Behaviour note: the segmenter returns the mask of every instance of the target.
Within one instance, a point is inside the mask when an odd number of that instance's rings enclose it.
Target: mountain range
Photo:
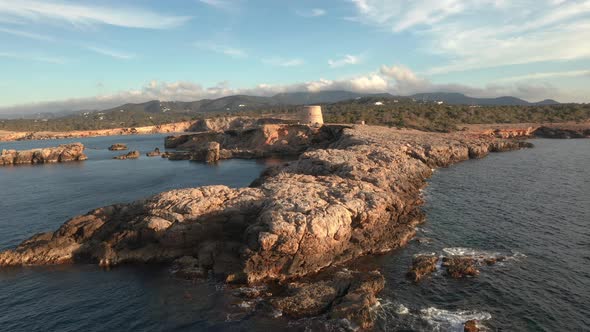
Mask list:
[[[322,91],[320,92],[302,92],[282,93],[269,97],[241,95],[235,95],[214,99],[206,99],[189,102],[165,102],[156,100],[138,104],[127,104],[107,110],[105,112],[117,110],[134,111],[144,111],[150,113],[169,112],[228,112],[257,109],[270,106],[293,105],[327,104],[356,99],[363,97],[372,97],[388,99],[403,98],[410,98],[416,101],[429,102],[437,102],[441,101],[446,104],[457,105],[492,105],[496,106],[505,105],[526,106],[559,104],[559,102],[549,99],[533,103],[515,97],[481,98],[470,97],[460,93],[422,93],[405,97],[395,96],[388,93],[371,94],[346,91]]]
[[[239,95],[235,95],[214,99],[205,99],[187,102],[175,101],[162,101],[154,100],[142,103],[129,103],[99,112],[104,113],[118,112],[175,113],[186,113],[237,112],[243,110],[254,110],[269,107],[314,104],[327,104],[357,99],[364,97],[372,97],[388,99],[411,99],[418,102],[440,102],[453,105],[492,105],[497,106],[504,105],[530,106],[559,104],[559,102],[549,99],[533,103],[514,97],[509,96],[494,98],[478,98],[470,97],[460,93],[448,93],[444,92],[432,93],[422,93],[404,97],[396,96],[386,93],[370,94],[339,90],[337,91],[301,92],[280,93],[270,97]],[[27,115],[26,117],[35,119],[63,117],[63,116],[72,115],[72,111],[67,113],[40,113]],[[0,114],[0,118],[15,118],[24,116],[4,115]]]

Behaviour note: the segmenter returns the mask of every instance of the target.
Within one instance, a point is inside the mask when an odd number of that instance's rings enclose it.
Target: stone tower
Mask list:
[[[321,106],[304,106],[301,112],[301,115],[300,120],[301,124],[314,125],[323,125],[323,118],[322,113]]]

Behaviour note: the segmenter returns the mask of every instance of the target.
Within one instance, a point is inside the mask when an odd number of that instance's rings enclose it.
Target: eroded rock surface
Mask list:
[[[411,268],[407,275],[409,278],[415,282],[419,281],[426,276],[427,276],[434,272],[437,268],[438,256],[434,255],[419,255],[414,257]]]
[[[37,149],[16,151],[18,150],[2,150],[0,156],[0,166],[24,164],[35,164],[80,161],[88,159],[84,152],[85,146],[80,143],[72,143],[70,144],[64,144],[57,147],[53,147]]]
[[[271,131],[241,132],[236,138],[233,133],[206,133],[195,142],[194,136],[180,144],[220,143],[220,159],[228,142],[233,142],[239,147],[240,139],[250,134],[247,144],[259,143],[270,151],[290,153],[314,146],[300,155],[298,160],[267,170],[251,188],[232,189],[222,185],[167,191],[144,200],[100,208],[69,220],[57,231],[36,235],[20,244],[16,249],[0,253],[0,265],[53,264],[72,262],[93,262],[107,266],[130,262],[169,262],[185,256],[184,265],[198,275],[203,272],[232,283],[256,284],[272,281],[286,283],[303,278],[367,254],[383,253],[404,245],[415,235],[415,226],[422,221],[420,191],[433,169],[471,158],[481,158],[490,152],[521,148],[523,143],[455,134],[441,134],[367,126],[340,129],[337,136],[331,128],[294,130],[274,124]],[[300,284],[292,294],[276,303],[288,314],[294,317],[328,311],[332,315],[354,320],[358,326],[370,326],[372,322],[366,309],[374,302],[374,294],[383,286],[376,276],[365,283],[365,275],[352,273],[347,277]],[[300,298],[303,304],[296,305],[295,300]],[[287,137],[288,144],[281,141]]]
[[[130,159],[138,159],[140,156],[140,152],[136,150],[132,151],[129,152],[129,153],[114,157],[112,158],[115,159],[121,160]]]
[[[338,319],[345,319],[351,322],[357,327],[365,329],[372,327],[374,317],[372,317],[371,309],[377,302],[376,295],[384,288],[385,282],[383,277],[378,271],[364,272],[343,270],[335,273],[329,278],[320,281],[308,282],[296,282],[288,285],[287,293],[272,300],[273,306],[289,317],[298,318],[316,316],[327,313],[327,318]]]
[[[127,150],[128,148],[125,144],[121,143],[116,143],[112,145],[108,148],[108,150],[113,151],[118,151]]]
[[[154,150],[147,153],[146,154],[147,157],[154,157],[161,156],[162,154],[159,148],[156,147]]]

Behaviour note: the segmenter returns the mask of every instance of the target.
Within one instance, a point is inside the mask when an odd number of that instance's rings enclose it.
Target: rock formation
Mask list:
[[[132,151],[129,152],[129,153],[114,157],[112,158],[115,159],[123,160],[128,159],[138,159],[140,156],[140,152],[136,150]]]
[[[112,145],[108,148],[108,150],[113,151],[119,151],[126,150],[128,149],[126,145],[122,143],[116,143]]]
[[[441,266],[447,276],[454,278],[461,278],[469,276],[477,276],[480,272],[479,267],[493,265],[500,261],[506,260],[506,256],[495,253],[490,254],[482,252],[478,253],[464,254],[449,254],[445,256],[441,256]],[[416,282],[417,282],[434,272],[438,269],[439,256],[432,254],[422,254],[414,257],[411,268],[407,274],[407,277]]]
[[[178,160],[187,159],[199,161],[204,161],[210,144],[214,142],[219,144],[219,159],[242,158],[259,158],[271,156],[276,154],[285,155],[296,155],[312,147],[322,147],[336,138],[344,126],[326,126],[318,128],[303,125],[285,124],[267,124],[254,128],[235,130],[230,130],[223,132],[207,132],[166,137],[165,144],[166,148],[174,149],[178,152],[171,152],[168,157],[171,160]]]
[[[146,153],[147,158],[148,157],[153,157],[160,156],[163,154],[160,151],[160,150],[157,146],[153,151]]]
[[[118,128],[97,130],[77,131],[55,132],[12,132],[2,133],[0,136],[0,141],[29,140],[42,140],[53,139],[76,138],[88,137],[105,136],[130,135],[152,134],[159,133],[176,133],[189,131],[189,128],[194,125],[194,121],[185,121],[187,122],[182,122],[158,125],[141,127]]]
[[[547,138],[569,139],[572,138],[590,138],[590,124],[584,126],[556,126],[552,127],[548,126],[542,126],[535,130],[534,134],[538,137]]]
[[[224,117],[220,117],[197,120],[194,124],[189,127],[187,131],[192,132],[224,132],[230,130],[240,130],[256,128],[268,124],[281,124],[296,123],[296,121],[272,118],[256,118],[241,116],[228,116]]]
[[[0,265],[49,264],[93,262],[108,266],[132,262],[170,262],[184,256],[193,257],[185,261],[198,275],[202,271],[231,283],[255,284],[276,281],[284,284],[348,262],[363,255],[383,253],[404,245],[415,235],[415,226],[422,221],[420,190],[434,167],[443,167],[463,160],[482,157],[490,152],[521,148],[523,143],[485,138],[475,138],[460,134],[441,134],[367,126],[351,128],[294,129],[278,125],[250,132],[219,134],[206,134],[207,139],[192,136],[176,146],[216,142],[224,149],[230,141],[238,147],[244,137],[250,137],[247,147],[261,145],[264,151],[301,151],[305,143],[315,148],[302,153],[296,161],[270,169],[250,188],[231,189],[225,186],[208,186],[192,189],[173,190],[131,203],[107,206],[70,219],[56,231],[36,235],[20,244],[17,248],[0,253]],[[373,294],[382,287],[377,276],[352,273],[350,278],[336,276],[333,281],[320,280],[317,286],[299,284],[293,292],[272,301],[294,317],[328,311],[329,316],[346,317],[358,326],[369,327],[372,323],[368,310],[374,302]],[[363,281],[365,277],[370,279],[368,287]],[[341,288],[342,282],[351,286]]]
[[[437,267],[438,257],[435,255],[419,255],[414,258],[412,264],[411,270],[407,274],[408,278],[416,282],[420,281],[423,277],[430,275],[432,272],[436,271]]]
[[[80,161],[88,159],[84,152],[84,145],[80,143],[73,143],[69,144],[64,144],[57,147],[53,147],[19,151],[15,150],[2,150],[0,157],[0,165],[3,166],[7,165],[30,164],[55,163],[59,162]]]
[[[476,320],[470,320],[464,323],[464,332],[479,332],[480,330],[479,328]]]

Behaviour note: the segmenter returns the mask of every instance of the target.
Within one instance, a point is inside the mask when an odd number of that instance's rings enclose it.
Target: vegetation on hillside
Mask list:
[[[413,128],[434,131],[447,131],[459,129],[461,124],[507,123],[584,121],[590,119],[590,104],[570,104],[523,106],[491,106],[449,105],[432,102],[416,101],[410,98],[400,98],[384,97],[366,97],[329,104],[323,104],[324,120],[330,123],[355,123],[363,120],[368,124]],[[232,112],[200,112],[184,109],[180,111],[158,109],[149,111],[117,108],[100,112],[87,112],[54,119],[38,119],[0,120],[0,130],[23,131],[60,131],[106,129],[121,127],[137,127],[192,120],[207,117],[214,117],[231,115],[268,116],[277,115],[295,117],[300,106],[283,105],[285,106],[267,106],[248,109],[248,107]]]

